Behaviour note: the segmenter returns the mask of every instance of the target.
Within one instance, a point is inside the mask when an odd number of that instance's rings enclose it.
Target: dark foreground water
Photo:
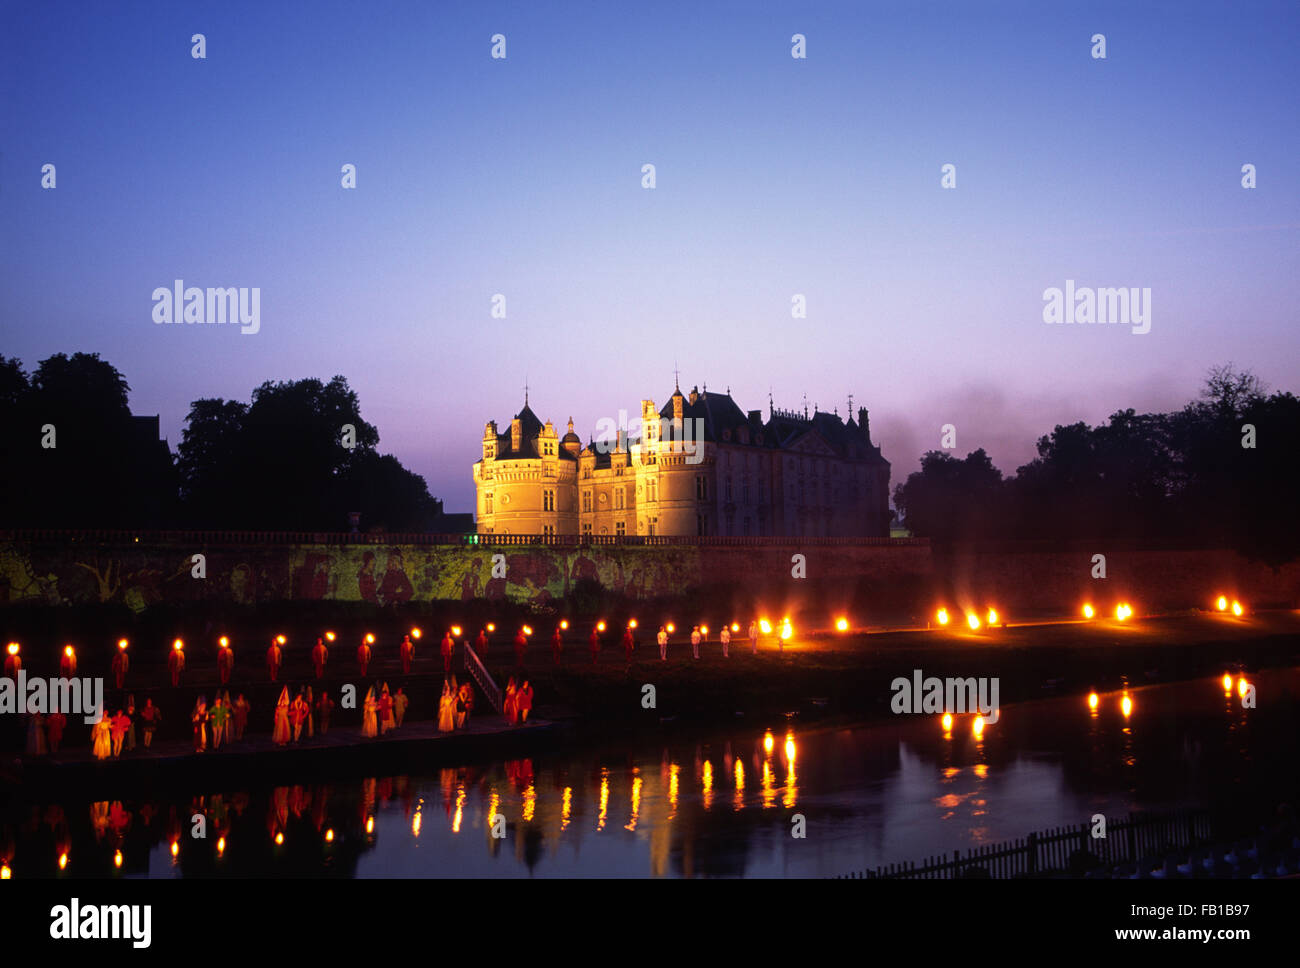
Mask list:
[[[95,801],[93,790],[52,800],[33,790],[4,790],[0,858],[18,877],[267,875],[348,876],[814,876],[834,874],[1022,836],[1032,831],[1140,810],[1203,806],[1260,816],[1296,792],[1298,668],[1257,674],[1257,709],[1248,709],[1216,679],[1130,690],[1131,712],[1124,716],[1119,693],[1102,694],[1095,713],[1080,696],[1010,706],[977,739],[970,716],[959,716],[947,736],[935,715],[899,717],[885,724],[833,729],[784,720],[720,730],[667,732],[660,738],[551,751],[522,759],[426,769],[412,762],[409,774],[280,786],[253,784],[238,790],[188,790],[136,800]],[[791,837],[797,814],[806,823],[806,838]],[[204,838],[194,838],[196,813],[204,818]]]

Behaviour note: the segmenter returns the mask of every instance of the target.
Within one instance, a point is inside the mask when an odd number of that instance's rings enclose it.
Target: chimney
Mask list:
[[[699,398],[699,393],[698,386],[694,386],[690,394],[689,398],[691,405],[695,405]]]
[[[616,452],[626,452],[626,432],[624,428],[619,428],[617,431],[616,446]]]
[[[512,421],[511,428],[511,437],[512,451],[517,454],[522,450],[522,422],[519,417],[515,417]]]
[[[674,394],[672,398],[673,410],[673,421],[679,421],[683,419],[684,411],[684,398],[679,392]]]
[[[858,422],[860,430],[864,437],[870,440],[869,419],[869,414],[867,408],[860,407],[858,411]]]

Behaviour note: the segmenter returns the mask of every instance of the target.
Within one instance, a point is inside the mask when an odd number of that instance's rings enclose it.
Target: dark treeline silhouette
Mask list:
[[[1201,397],[1173,414],[1139,414],[1130,409],[1114,413],[1106,424],[1094,427],[1081,423],[1058,427],[1037,442],[1038,457],[1005,480],[981,448],[961,459],[933,450],[922,458],[921,469],[895,488],[895,503],[913,533],[943,543],[1008,538],[1061,540],[1124,539],[1150,544],[1173,543],[1237,549],[1250,557],[1277,564],[1300,555],[1300,505],[1295,498],[1300,456],[1300,400],[1290,393],[1269,393],[1255,375],[1226,366],[1211,369]]]
[[[133,417],[127,404],[129,387],[121,372],[95,354],[48,357],[28,376],[19,361],[0,356],[0,453],[5,471],[0,477],[0,525],[14,527],[87,528],[209,528],[347,531],[350,512],[360,512],[363,530],[424,531],[434,528],[440,510],[421,477],[407,470],[393,457],[377,453],[378,430],[361,418],[358,399],[343,377],[264,383],[253,391],[251,403],[203,398],[192,403],[175,457],[159,435],[158,417]],[[355,446],[344,447],[346,425],[353,427]]]

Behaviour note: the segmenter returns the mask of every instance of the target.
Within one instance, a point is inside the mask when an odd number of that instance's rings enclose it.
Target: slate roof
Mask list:
[[[526,403],[524,407],[514,418],[520,420],[522,433],[520,448],[516,451],[512,445],[512,436],[509,424],[505,433],[498,434],[496,460],[505,460],[541,459],[537,445],[537,437],[545,426]],[[557,457],[562,460],[576,461],[575,457],[560,444],[557,448]]]

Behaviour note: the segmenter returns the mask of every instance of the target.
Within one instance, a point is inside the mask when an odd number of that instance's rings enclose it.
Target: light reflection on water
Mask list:
[[[157,803],[114,802],[11,805],[5,814],[0,856],[18,876],[61,876],[97,876],[111,876],[120,851],[124,874],[157,876],[275,873],[356,876],[814,876],[837,873],[1020,837],[1032,831],[1136,810],[1209,805],[1226,797],[1264,798],[1292,794],[1297,730],[1257,724],[1292,722],[1300,669],[1258,674],[1258,709],[1247,709],[1216,679],[1102,694],[1095,709],[1081,696],[1010,706],[979,735],[961,714],[946,732],[936,715],[906,717],[859,728],[802,727],[671,734],[666,746],[640,741],[631,750],[606,747],[439,770],[430,774],[268,788]],[[190,837],[195,813],[205,817],[207,840]],[[806,838],[791,837],[795,814],[805,817]]]

